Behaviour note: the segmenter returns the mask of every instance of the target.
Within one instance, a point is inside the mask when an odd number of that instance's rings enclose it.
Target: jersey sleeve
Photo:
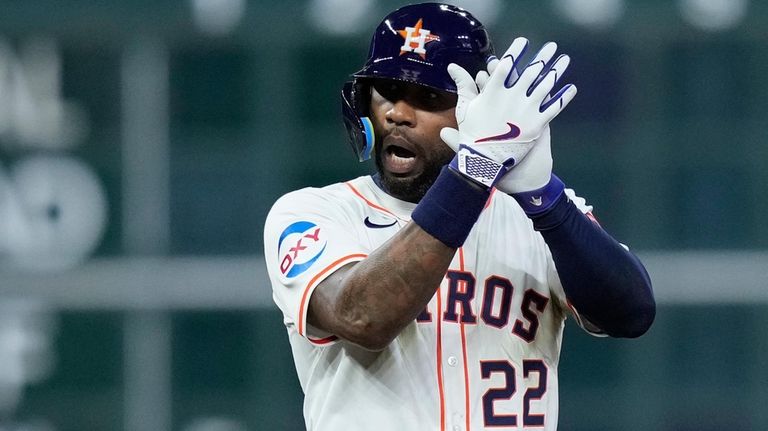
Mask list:
[[[558,274],[552,255],[548,251],[548,274],[549,282],[552,293],[560,307],[573,317],[577,324],[589,334],[600,337],[608,336],[594,325],[580,315],[577,309],[568,301]],[[592,214],[593,206],[587,204],[585,199],[576,195],[574,189],[566,188],[565,192],[568,197],[575,205],[579,210],[594,222],[598,222]]]
[[[358,241],[353,229],[352,220],[344,204],[321,189],[303,189],[285,195],[274,204],[266,219],[264,233],[264,246],[265,260],[273,292],[273,299],[284,315],[284,321],[289,330],[293,329],[314,344],[325,345],[335,341],[336,337],[312,327],[306,323],[307,309],[310,297],[318,284],[342,266],[364,259],[369,251]]]

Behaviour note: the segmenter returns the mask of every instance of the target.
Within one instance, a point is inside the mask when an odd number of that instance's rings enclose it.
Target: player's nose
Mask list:
[[[416,125],[416,109],[405,99],[400,99],[393,103],[389,110],[386,113],[386,119],[388,123],[400,126],[407,126],[412,127]]]

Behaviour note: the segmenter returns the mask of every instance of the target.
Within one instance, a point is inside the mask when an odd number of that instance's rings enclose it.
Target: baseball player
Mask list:
[[[377,173],[320,188],[306,188],[286,194],[275,203],[265,222],[265,255],[275,301],[283,313],[300,383],[305,394],[304,413],[307,430],[556,430],[558,412],[558,361],[564,322],[569,315],[590,334],[635,338],[646,332],[655,317],[655,303],[648,275],[638,259],[594,222],[588,206],[552,174],[549,123],[577,93],[574,85],[557,85],[570,60],[566,55],[555,56],[556,44],[546,43],[536,54],[525,56],[528,40],[518,37],[498,60],[484,26],[467,11],[450,5],[427,3],[403,7],[386,16],[373,35],[366,63],[342,89],[342,107],[350,142],[360,160],[374,158]]]

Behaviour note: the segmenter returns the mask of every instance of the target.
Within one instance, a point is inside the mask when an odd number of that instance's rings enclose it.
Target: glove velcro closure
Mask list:
[[[453,169],[488,188],[492,187],[508,170],[507,166],[497,162],[474,150],[470,147],[462,144],[453,160],[451,162],[449,166]]]
[[[412,220],[428,233],[450,247],[457,248],[463,244],[488,200],[490,193],[488,189],[477,184],[450,168],[444,167],[434,183],[412,213]]]

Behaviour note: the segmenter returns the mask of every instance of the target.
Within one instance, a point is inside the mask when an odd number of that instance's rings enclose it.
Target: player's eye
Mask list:
[[[403,100],[420,109],[431,111],[440,111],[452,108],[456,103],[456,95],[452,93],[440,91],[425,86],[392,80],[374,80],[373,85],[374,89],[385,99],[393,103]]]
[[[373,86],[380,95],[386,99],[391,102],[395,102],[402,99],[404,95],[403,85],[397,81],[387,80],[376,80],[373,82]]]
[[[452,108],[456,105],[457,98],[455,94],[444,92],[440,92],[428,89],[421,93],[419,99],[423,108],[423,109],[431,111],[440,111]]]

